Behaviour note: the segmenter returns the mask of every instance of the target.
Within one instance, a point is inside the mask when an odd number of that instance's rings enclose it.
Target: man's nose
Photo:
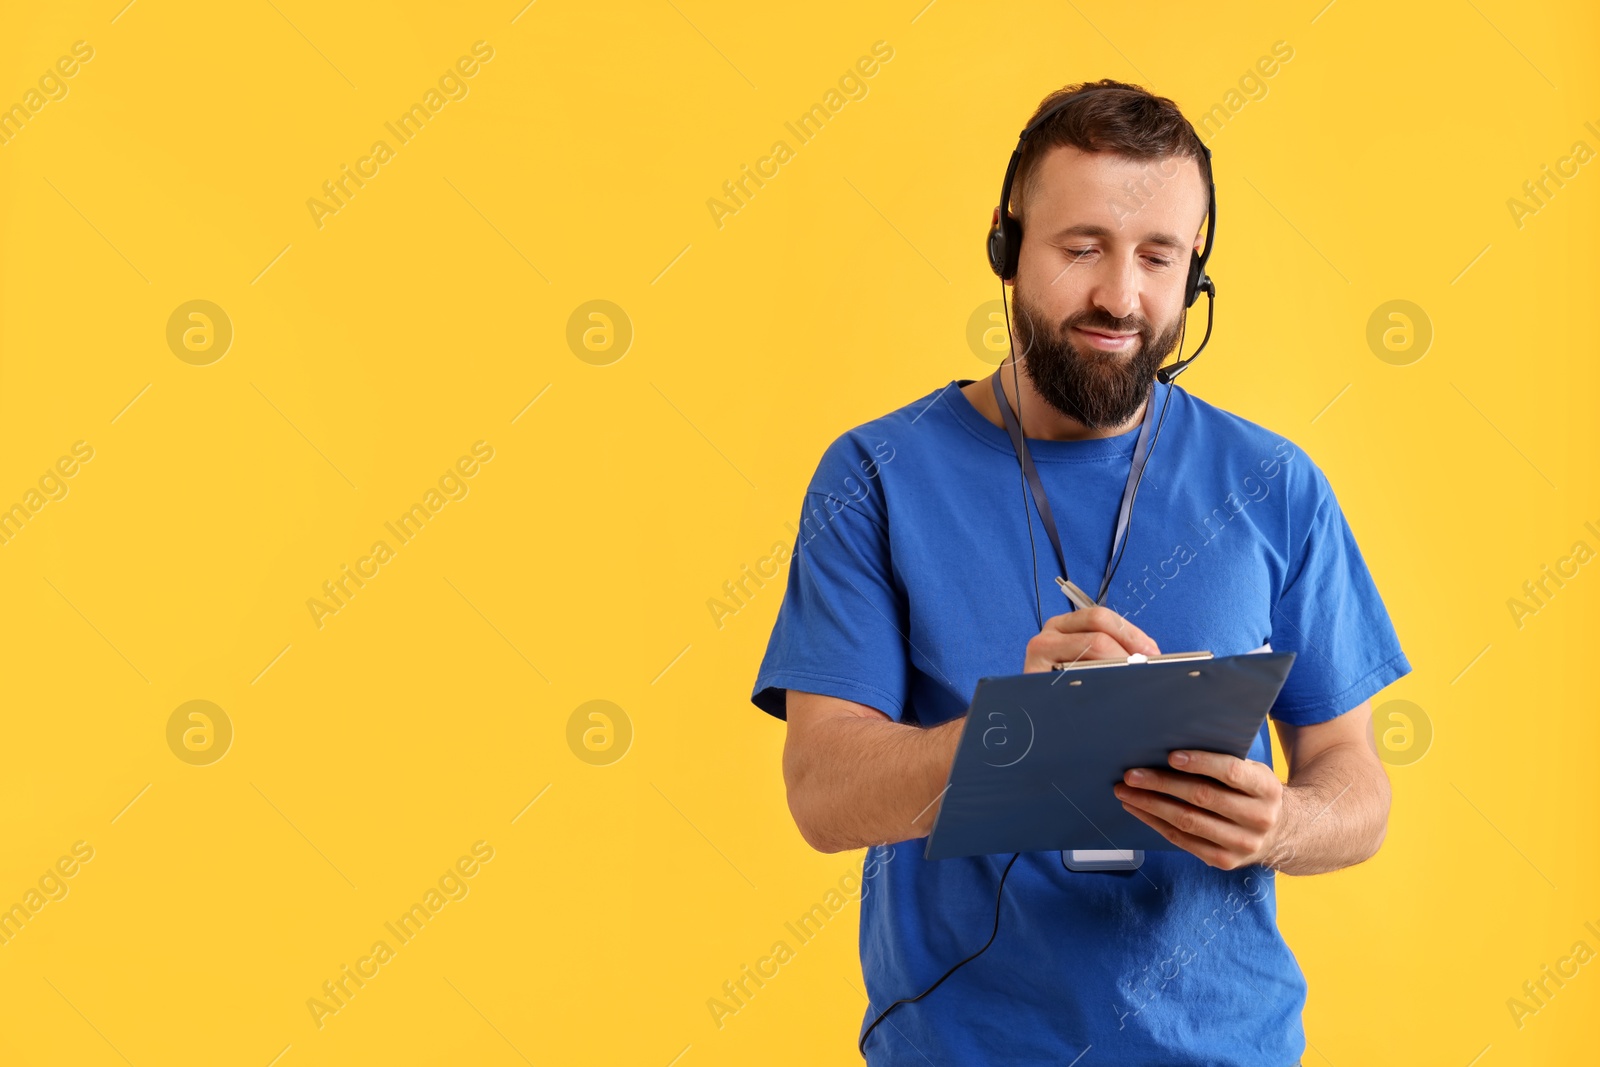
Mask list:
[[[1104,257],[1100,266],[1099,276],[1091,296],[1094,303],[1108,314],[1120,320],[1131,316],[1137,311],[1139,300],[1139,284],[1136,264],[1132,262],[1115,262],[1109,257]]]

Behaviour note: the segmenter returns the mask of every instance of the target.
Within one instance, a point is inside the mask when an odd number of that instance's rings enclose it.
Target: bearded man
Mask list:
[[[869,999],[857,1038],[869,1063],[885,1065],[1054,1063],[1289,1067],[1303,1055],[1306,979],[1277,926],[1276,876],[1330,872],[1371,858],[1384,838],[1391,790],[1371,736],[1371,698],[1411,669],[1343,512],[1321,470],[1288,439],[1198,398],[1156,373],[1181,342],[1213,186],[1209,153],[1174,103],[1135,86],[1103,79],[1046,96],[1024,136],[1007,211],[1018,239],[1001,277],[1013,289],[1012,358],[987,380],[958,380],[841,435],[826,449],[807,490],[785,594],[751,697],[757,708],[788,722],[782,767],[791,813],[805,841],[825,853],[917,840],[931,830],[977,679],[1082,660],[1202,649],[1223,656],[1267,648],[1298,654],[1270,714],[1288,762],[1286,783],[1276,776],[1265,722],[1245,759],[1208,751],[1173,751],[1167,766],[1131,770],[1113,790],[1127,809],[1177,847],[1131,863],[1078,865],[1061,852],[923,860],[920,844],[887,850],[862,898],[860,955]],[[1022,438],[1038,477],[1023,478],[1015,439]],[[1056,570],[1088,594],[1066,603]],[[1153,416],[1164,435],[1139,443]]]

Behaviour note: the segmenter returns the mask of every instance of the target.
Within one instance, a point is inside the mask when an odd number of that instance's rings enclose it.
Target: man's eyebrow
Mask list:
[[[1081,223],[1058,230],[1052,239],[1058,241],[1066,237],[1075,236],[1107,238],[1113,236],[1113,230],[1096,224]],[[1148,243],[1181,251],[1189,245],[1172,234],[1159,232],[1144,234],[1139,243]]]

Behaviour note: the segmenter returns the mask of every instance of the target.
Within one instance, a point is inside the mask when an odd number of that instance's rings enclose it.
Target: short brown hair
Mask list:
[[[1211,167],[1196,131],[1171,99],[1155,95],[1138,86],[1110,79],[1068,85],[1046,96],[1029,120],[1029,125],[1066,98],[1083,97],[1065,105],[1029,136],[1023,148],[1013,186],[1011,215],[1020,220],[1037,164],[1051,149],[1067,144],[1085,152],[1106,152],[1141,161],[1178,156],[1196,159],[1204,188],[1212,182]]]

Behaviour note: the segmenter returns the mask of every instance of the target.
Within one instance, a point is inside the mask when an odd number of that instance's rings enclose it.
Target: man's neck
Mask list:
[[[1022,412],[1021,423],[1028,438],[1048,440],[1084,440],[1104,438],[1128,432],[1140,424],[1148,399],[1144,400],[1127,422],[1115,427],[1091,428],[1061,412],[1045,401],[1025,374],[1016,374],[1008,362],[997,371],[1002,388],[1013,410]],[[997,426],[1004,428],[1004,422],[989,380],[984,378],[962,387],[962,391],[984,417]],[[1021,384],[1022,406],[1018,408],[1015,379]]]

